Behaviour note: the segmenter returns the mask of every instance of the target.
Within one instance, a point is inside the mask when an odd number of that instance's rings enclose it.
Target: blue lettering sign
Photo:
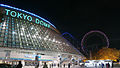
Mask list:
[[[10,14],[12,17],[16,17],[16,12],[15,11],[11,11]]]
[[[27,16],[27,20],[30,21],[32,21],[32,17],[31,16]]]
[[[23,13],[23,18],[26,19],[27,15],[24,15]]]
[[[17,17],[22,19],[22,15],[21,17],[22,13],[18,13]]]
[[[40,25],[44,25],[42,24],[44,23],[41,19],[40,24]]]
[[[10,10],[9,9],[5,9],[6,11],[6,15],[8,15]]]
[[[39,24],[39,19],[36,18],[36,19],[35,23],[38,24]]]
[[[46,28],[48,26],[45,22],[44,25]]]
[[[6,13],[6,15],[11,15],[9,16],[20,18],[26,20],[27,19],[29,21],[33,21],[33,20],[32,16],[31,16],[21,13],[14,11],[8,10],[10,9],[5,9]],[[37,18],[36,17],[34,22],[37,24],[43,25],[44,26],[50,28],[50,25],[41,20]]]
[[[50,25],[48,23],[48,28],[50,28]]]

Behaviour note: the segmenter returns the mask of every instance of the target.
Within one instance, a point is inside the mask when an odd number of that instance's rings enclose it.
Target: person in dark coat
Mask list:
[[[106,68],[108,68],[108,62],[106,65]]]
[[[68,65],[68,68],[70,68],[70,62]]]
[[[110,64],[108,63],[106,64],[107,68],[110,68]]]
[[[20,60],[19,63],[16,68],[22,68],[22,64]]]
[[[104,64],[102,62],[102,68],[104,68]]]
[[[111,68],[113,68],[113,61],[112,64]]]
[[[58,68],[59,68],[59,62],[58,64]]]
[[[43,68],[48,68],[48,67],[45,61]]]
[[[52,67],[53,68],[53,67],[54,66],[52,62]]]
[[[64,63],[64,68],[65,68],[65,64]]]

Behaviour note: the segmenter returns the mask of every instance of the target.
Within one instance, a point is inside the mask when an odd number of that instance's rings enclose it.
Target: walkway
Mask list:
[[[80,67],[81,66],[75,65],[75,66],[71,66],[70,68],[91,68],[91,67]],[[23,68],[35,68],[35,67],[23,67]],[[120,68],[120,67],[113,67],[113,68]],[[53,68],[58,68],[58,67],[53,67]],[[64,68],[64,67],[59,67],[59,68]],[[69,68],[67,66],[65,68]],[[39,68],[43,68],[43,67],[39,67]],[[48,68],[50,68],[49,66]],[[92,68],[93,68],[93,67]]]

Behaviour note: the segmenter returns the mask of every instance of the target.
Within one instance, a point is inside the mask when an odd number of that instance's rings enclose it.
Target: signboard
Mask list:
[[[44,21],[40,19],[27,14],[21,12],[15,11],[9,9],[5,9],[5,15],[10,16],[12,17],[21,19],[26,20],[30,22],[33,22],[40,25],[44,26],[48,28],[50,28],[50,25],[45,22]]]
[[[47,56],[43,55],[45,56],[41,55],[41,58],[39,58],[39,61],[50,61],[57,60],[57,57],[51,56]]]

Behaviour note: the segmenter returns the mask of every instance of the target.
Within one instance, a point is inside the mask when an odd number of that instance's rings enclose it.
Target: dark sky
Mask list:
[[[119,49],[120,49],[120,6],[119,1],[115,0],[0,0],[0,3],[6,4],[8,5],[15,6],[15,7],[23,9],[36,14],[46,19],[56,26],[58,30],[62,33],[64,32],[68,32],[73,35],[73,36],[79,40],[81,40],[85,33],[86,33],[92,30],[99,30],[103,32],[107,35],[110,40],[110,47],[115,47]]]

